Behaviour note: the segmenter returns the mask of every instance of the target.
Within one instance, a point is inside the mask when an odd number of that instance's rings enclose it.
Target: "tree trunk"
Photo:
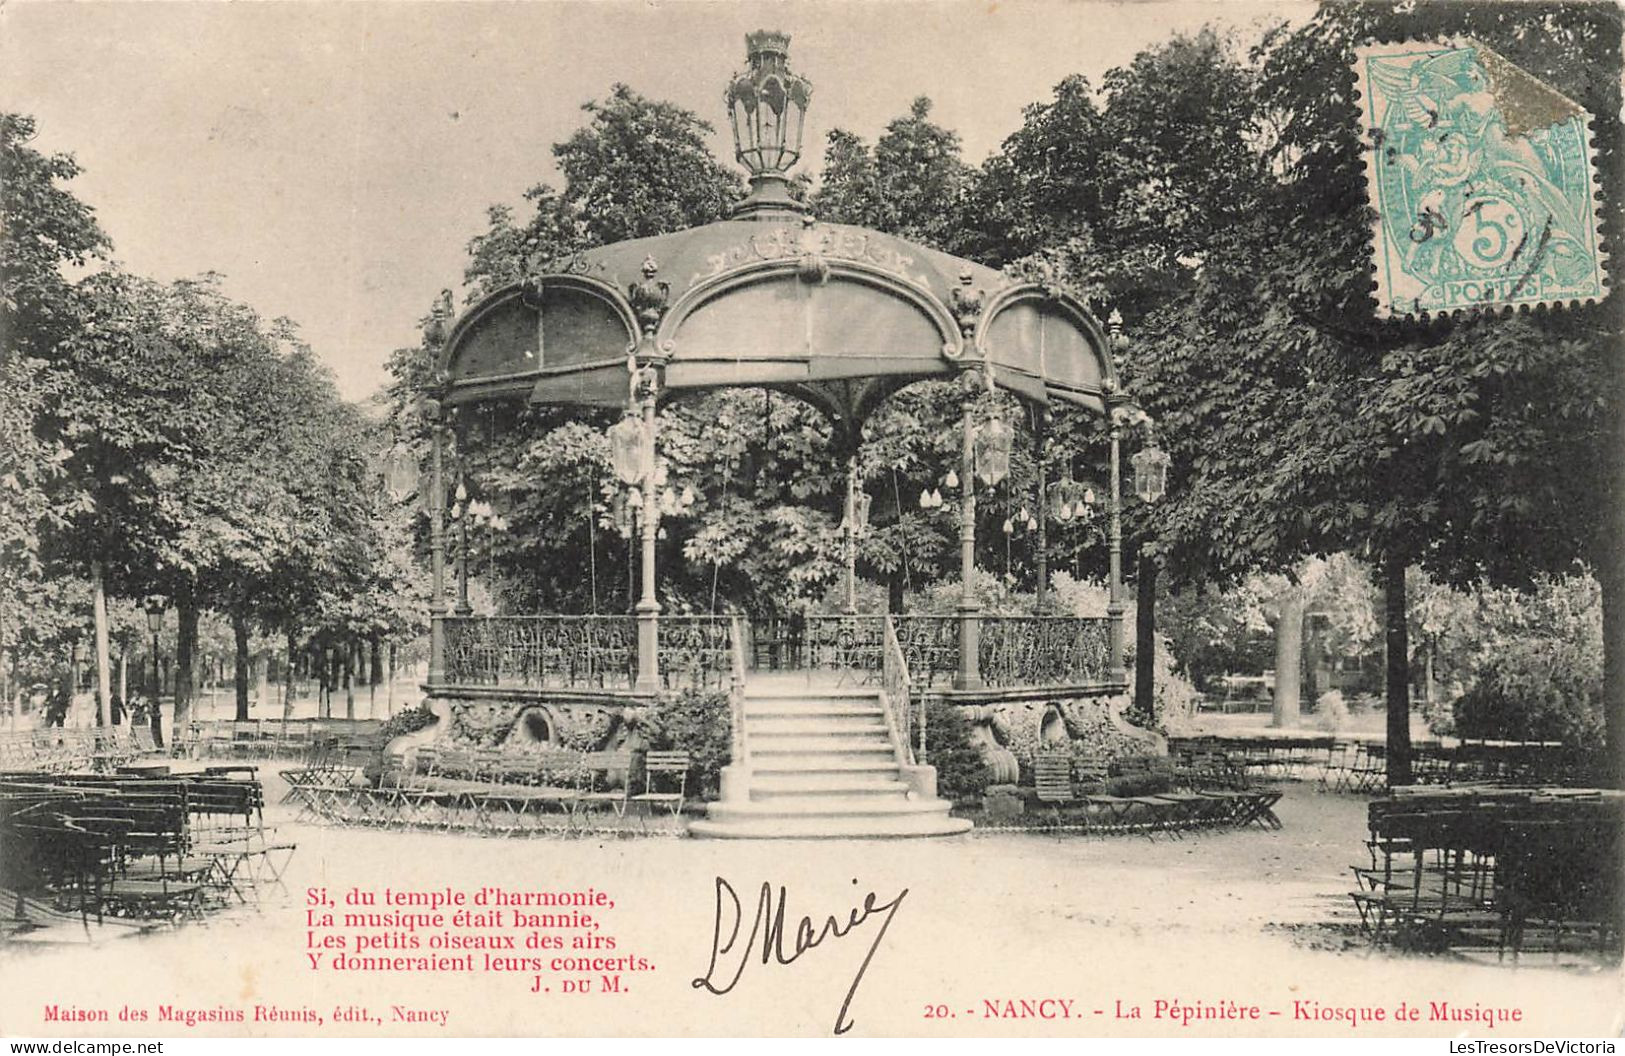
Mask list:
[[[1600,581],[1603,633],[1603,702],[1605,733],[1605,759],[1606,773],[1600,776],[1615,788],[1625,788],[1625,566],[1625,551],[1604,556],[1599,563],[1598,576]],[[1620,532],[1620,538],[1625,541],[1625,532]]]
[[[272,657],[269,652],[262,652],[255,657],[254,668],[256,683],[255,700],[262,716],[267,714],[273,702],[269,682]]]
[[[358,651],[353,638],[346,638],[341,655],[343,664],[342,676],[346,707],[345,718],[353,720],[355,717],[355,705],[354,676]]]
[[[888,580],[888,611],[893,614],[900,614],[904,611],[905,597],[905,585],[903,572],[900,565],[891,575]]]
[[[1388,786],[1393,787],[1411,784],[1410,714],[1407,611],[1405,578],[1407,561],[1395,556],[1385,556],[1383,563],[1385,600],[1386,642],[1385,682],[1387,716],[1386,729]]]
[[[395,641],[391,640],[388,647],[387,689],[386,694],[386,717],[393,717],[397,657],[397,646]]]
[[[1137,593],[1134,708],[1148,723],[1155,720],[1154,681],[1155,649],[1155,600],[1158,569],[1154,557],[1142,548],[1137,562],[1136,585]]]
[[[380,683],[381,642],[377,634],[373,634],[370,639],[370,647],[368,665],[369,704],[369,718],[376,718],[377,689]]]
[[[177,589],[175,597],[178,625],[177,635],[175,700],[172,729],[179,729],[190,720],[197,688],[196,667],[196,647],[198,634],[199,614],[192,582],[186,578]]]
[[[286,637],[287,654],[289,659],[285,671],[285,685],[284,690],[283,713],[284,723],[292,717],[295,692],[295,681],[297,665],[295,661],[298,656],[296,634],[292,631],[288,631]]]
[[[247,721],[249,717],[249,686],[251,659],[249,653],[249,629],[246,617],[233,613],[231,619],[235,643],[235,666],[234,679],[235,701],[235,718],[239,721]]]
[[[97,680],[96,725],[105,726],[109,714],[111,689],[109,631],[103,564],[98,558],[92,564],[93,608],[96,674]]]
[[[130,704],[128,693],[128,647],[122,647],[118,660],[118,688],[117,695],[123,708],[127,710]]]
[[[1303,592],[1297,584],[1292,584],[1275,600],[1278,610],[1275,639],[1275,684],[1273,695],[1271,726],[1281,728],[1297,727],[1300,722],[1302,643],[1305,602]]]

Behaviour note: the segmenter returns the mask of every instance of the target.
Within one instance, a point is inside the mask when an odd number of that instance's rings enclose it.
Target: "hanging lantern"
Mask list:
[[[685,485],[680,498],[681,505],[686,508],[691,506],[695,503],[697,496],[693,488],[690,486]]]
[[[1026,530],[1031,531],[1036,531],[1038,524],[1036,518],[1029,516],[1029,517],[1026,523]]]
[[[1026,507],[1022,506],[1017,515],[1017,519],[1024,522],[1032,520],[1032,516]]]
[[[746,36],[748,69],[734,77],[725,94],[738,159],[753,177],[781,176],[800,158],[805,116],[812,89],[810,81],[787,70],[789,36],[779,32],[759,31]]]
[[[629,414],[608,430],[612,470],[623,484],[631,485],[640,482],[647,471],[644,458],[644,430],[641,422]]]
[[[1014,523],[1010,518],[1006,518],[1003,523],[1002,528],[1003,532],[1007,535],[1012,534],[1014,530]]]
[[[975,431],[973,444],[976,475],[988,486],[995,486],[1008,475],[1013,435],[1012,429],[997,417],[993,417]]]
[[[1166,478],[1171,459],[1165,451],[1153,445],[1135,454],[1131,460],[1135,478],[1135,492],[1143,502],[1152,503],[1162,499],[1166,490]]]
[[[643,504],[641,491],[634,489],[629,492],[626,500],[629,508],[636,510],[641,508]]]
[[[944,486],[950,489],[956,489],[959,485],[959,480],[955,471],[950,469],[945,477],[943,482]]]
[[[418,486],[419,476],[417,464],[409,449],[397,443],[386,455],[381,466],[381,474],[387,494],[396,502],[402,502],[412,495]]]
[[[944,505],[944,499],[939,489],[933,489],[932,493],[932,507],[941,509]]]
[[[872,496],[861,490],[854,493],[851,514],[852,525],[854,533],[858,535],[864,535],[868,527],[872,503]]]

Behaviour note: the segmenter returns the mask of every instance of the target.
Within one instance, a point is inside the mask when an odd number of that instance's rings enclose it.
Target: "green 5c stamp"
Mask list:
[[[1375,214],[1373,250],[1379,316],[1423,315],[1525,304],[1561,304],[1602,298],[1606,294],[1605,255],[1600,248],[1594,196],[1596,181],[1586,111],[1480,43],[1461,41],[1445,44],[1416,42],[1368,46],[1357,51],[1356,70],[1367,149],[1368,192]]]

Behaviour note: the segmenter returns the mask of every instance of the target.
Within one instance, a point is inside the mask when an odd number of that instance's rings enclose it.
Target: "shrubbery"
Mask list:
[[[404,709],[389,718],[381,725],[380,734],[384,745],[396,737],[415,732],[434,724],[436,717],[426,704],[420,704],[414,707]]]
[[[1602,686],[1600,658],[1587,640],[1535,638],[1507,641],[1494,656],[1483,661],[1474,684],[1454,705],[1456,734],[1468,738],[1552,740],[1574,745],[1596,744],[1602,739]]]
[[[978,798],[989,785],[991,777],[980,750],[972,739],[972,724],[964,716],[958,706],[934,700],[927,705],[927,757],[924,761],[936,769],[939,797],[954,802]]]
[[[720,771],[731,759],[732,746],[729,698],[727,692],[690,690],[659,697],[646,711],[641,723],[650,748],[656,750],[676,750],[689,752],[691,765],[688,782],[689,794],[714,800],[720,792]]]

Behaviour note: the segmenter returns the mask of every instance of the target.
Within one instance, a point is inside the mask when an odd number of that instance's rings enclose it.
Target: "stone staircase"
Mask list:
[[[936,797],[934,768],[912,765],[892,741],[879,691],[830,688],[796,680],[764,681],[747,690],[744,705],[745,760],[724,769],[722,798],[708,807],[707,817],[689,823],[692,835],[725,838],[823,838],[951,835],[969,830],[970,821],[949,817],[950,804]]]

